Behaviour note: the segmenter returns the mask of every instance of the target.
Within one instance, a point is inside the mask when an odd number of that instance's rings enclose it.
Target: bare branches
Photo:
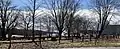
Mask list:
[[[12,4],[11,0],[0,0],[0,14],[1,18],[0,16],[2,24],[1,27],[2,25],[2,34],[3,38],[7,38],[5,37],[7,32],[6,29],[14,28],[16,25],[13,24],[16,24],[17,19],[19,14],[18,9],[17,11],[16,6],[12,5]],[[16,13],[15,14],[15,12],[16,12]],[[13,28],[13,26],[14,26],[14,27]]]
[[[109,24],[109,20],[111,20],[112,16],[110,16],[114,13],[112,13],[113,11],[112,10],[118,9],[116,8],[119,4],[119,0],[93,0],[93,3],[95,8],[94,9],[98,15],[99,16],[98,19],[99,17],[98,22],[98,27],[97,28],[98,32],[98,36],[95,38],[99,38],[103,31],[105,27]]]
[[[32,24],[29,24],[32,22],[32,18],[30,12],[26,11],[26,8],[25,11],[21,12],[21,16],[19,17],[20,19],[19,24],[20,22],[19,26],[24,29],[27,30],[31,28],[32,26]]]
[[[33,26],[32,24],[32,36],[33,36],[32,40],[36,45],[36,42],[34,40],[35,35],[34,34],[34,30],[35,26],[34,28],[35,24],[35,21],[36,11],[39,10],[40,6],[39,0],[28,0],[28,4],[26,4],[26,6],[31,14],[32,14],[31,18],[32,17]]]
[[[73,17],[80,4],[79,5],[80,1],[79,3],[80,0],[50,0],[48,3],[46,0],[45,4],[46,2],[47,8],[50,12],[53,18],[52,20],[56,26],[59,32],[59,33],[60,38],[62,33],[65,29],[65,23],[67,23],[66,20],[70,18],[68,17]],[[70,22],[70,21],[69,20],[69,22]]]

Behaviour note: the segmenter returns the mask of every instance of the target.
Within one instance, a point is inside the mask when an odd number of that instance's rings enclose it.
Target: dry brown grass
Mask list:
[[[88,42],[83,42],[77,41],[71,42],[71,40],[61,40],[61,41],[60,45],[58,41],[44,41],[42,42],[42,46],[44,49],[57,48],[72,48],[76,47],[74,48],[87,47],[119,47],[120,45],[120,41],[108,41],[100,40],[95,46],[95,42],[94,41]],[[36,43],[15,43],[13,44],[12,45],[11,49],[40,49],[41,47],[34,44]],[[0,49],[7,49],[8,48],[9,44],[1,43],[0,44]],[[37,42],[38,44],[40,43],[38,42]],[[24,41],[25,41],[25,40],[24,39]]]

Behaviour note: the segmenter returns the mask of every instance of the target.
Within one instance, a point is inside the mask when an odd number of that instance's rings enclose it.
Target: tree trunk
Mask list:
[[[68,39],[70,39],[70,28],[68,28]]]
[[[41,37],[41,32],[39,35],[40,46],[42,49]]]
[[[33,3],[34,4],[33,7],[33,11],[32,15],[33,13],[32,18],[33,25],[32,28],[32,34],[33,38],[32,36],[32,41],[35,42],[34,40],[35,36],[34,31],[34,24],[35,22],[34,21],[35,17],[34,19],[36,10],[35,7],[36,9],[36,0],[34,0]]]
[[[100,38],[101,35],[103,30],[101,30],[98,32],[98,36],[97,34],[96,39]]]
[[[11,41],[12,31],[8,33],[8,37],[10,38],[8,38],[10,42],[9,41],[9,45],[8,49],[12,48],[11,47]],[[8,29],[7,29],[8,31],[10,30]],[[12,28],[12,30],[13,30],[13,29]]]
[[[72,43],[73,41],[73,34],[72,36]]]
[[[62,31],[60,28],[59,33],[59,43],[60,43]]]
[[[10,32],[10,30],[8,28],[6,32],[8,33],[8,40],[10,40],[12,35],[11,33],[13,32]],[[12,31],[12,30],[11,29],[11,31]]]
[[[33,24],[32,33],[32,41],[34,42],[35,35],[34,34],[34,22],[33,20]],[[33,19],[34,21],[34,18]]]
[[[84,35],[82,35],[82,42],[84,42]]]
[[[101,31],[98,31],[98,34],[95,39],[95,46],[97,42],[101,35],[103,30],[99,30]]]
[[[91,42],[92,40],[91,41],[92,36],[92,35],[90,35],[89,39]]]
[[[12,48],[11,47],[11,38],[10,36],[10,41],[8,49]]]
[[[2,37],[4,41],[6,38],[5,26],[5,23],[3,21],[2,26]]]

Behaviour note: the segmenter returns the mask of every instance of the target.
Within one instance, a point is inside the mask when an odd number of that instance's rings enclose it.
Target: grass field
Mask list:
[[[120,47],[120,41],[106,41],[102,40],[98,41],[95,45],[95,42],[93,41],[89,42],[85,42],[77,41],[71,42],[71,40],[61,40],[61,42],[59,45],[59,41],[44,41],[42,42],[42,46],[44,49],[55,48],[74,48],[87,47]],[[38,46],[33,43],[13,43],[11,49],[35,49],[40,48],[40,46]],[[0,49],[7,49],[7,48],[9,44],[8,43],[10,42],[6,43],[2,43],[0,40]],[[37,42],[38,44],[39,45],[39,42]],[[25,41],[27,40],[22,40]],[[17,41],[19,41],[18,39]]]

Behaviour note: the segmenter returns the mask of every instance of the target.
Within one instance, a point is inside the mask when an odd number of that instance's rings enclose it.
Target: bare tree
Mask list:
[[[79,0],[70,0],[66,2],[69,2],[67,3],[71,5],[69,5],[69,9],[68,12],[69,10],[67,17],[66,16],[67,21],[66,19],[66,24],[68,35],[68,40],[70,37],[71,28],[73,24],[73,18],[75,17],[75,13],[79,11],[80,9],[80,5],[81,1]]]
[[[25,10],[21,12],[21,15],[19,19],[20,20],[19,23],[19,27],[24,29],[24,37],[30,36],[29,35],[27,32],[30,28],[31,30],[32,24],[31,25],[32,20],[31,13],[29,12],[25,9]]]
[[[71,16],[73,16],[76,11],[76,9],[78,5],[78,3],[74,3],[78,1],[79,0],[53,0],[47,1],[49,0],[46,1],[47,7],[47,9],[51,11],[50,12],[53,18],[52,20],[56,26],[59,32],[59,42],[60,44],[61,36],[62,33],[65,29],[65,22],[68,15]],[[70,14],[69,15],[69,13],[70,13]]]
[[[40,0],[27,0],[28,2],[28,4],[26,4],[26,7],[32,15],[32,23],[33,21],[32,30],[32,38],[33,36],[32,41],[34,42],[35,35],[34,34],[35,22],[35,15],[36,17],[38,13],[36,13],[37,9],[38,11],[40,7]]]
[[[45,1],[47,5],[47,9],[49,9],[51,14],[53,18],[52,20],[55,24],[59,32],[59,42],[60,44],[61,36],[61,35],[64,30],[65,19],[67,15],[67,10],[68,12],[67,8],[68,10],[68,6],[66,6],[67,4],[67,0],[52,0],[48,1],[50,0],[45,0]]]
[[[1,20],[1,22],[2,26],[1,24],[2,30],[2,38],[5,39],[6,37],[7,32],[9,32],[9,30],[11,27],[12,29],[14,25],[14,28],[17,24],[16,21],[18,17],[17,13],[16,15],[17,11],[16,13],[14,12],[18,10],[15,10],[15,7],[17,6],[13,6],[11,2],[11,0],[0,0],[0,14],[1,18],[0,16]]]
[[[107,25],[108,25],[113,15],[113,13],[112,13],[119,5],[119,0],[93,0],[92,4],[93,2],[94,5],[93,6],[95,11],[98,15],[98,20],[97,33],[96,39],[98,39]]]
[[[12,48],[11,47],[11,40],[12,32],[9,31],[11,30],[17,26],[18,25],[17,21],[18,22],[17,20],[20,12],[17,8],[16,10],[16,6],[13,6],[11,0],[0,0],[0,14],[1,18],[0,16],[1,20],[1,25],[2,23],[1,27],[2,25],[2,36],[3,40],[6,39],[6,34],[8,34],[8,40],[10,40],[9,46],[8,49]]]
[[[71,31],[73,33],[71,33],[73,37],[75,32],[76,33],[77,33],[77,36],[80,36],[78,34],[79,34],[82,27],[81,28],[82,24],[82,21],[86,19],[80,18],[80,16],[75,16],[77,17],[73,17],[73,25],[71,27]],[[72,36],[72,40],[73,42],[73,38]]]
[[[86,31],[91,30],[89,29],[93,27],[91,27],[92,25],[91,26],[92,20],[91,22],[88,18],[77,16],[75,18],[74,16],[73,23],[75,23],[71,26],[72,30],[71,29],[72,32],[77,34],[77,39],[78,37],[81,38],[80,36],[80,32],[82,34],[84,34],[89,33]],[[84,41],[84,38],[82,38],[82,41]],[[85,35],[83,35],[83,36],[84,36]]]

